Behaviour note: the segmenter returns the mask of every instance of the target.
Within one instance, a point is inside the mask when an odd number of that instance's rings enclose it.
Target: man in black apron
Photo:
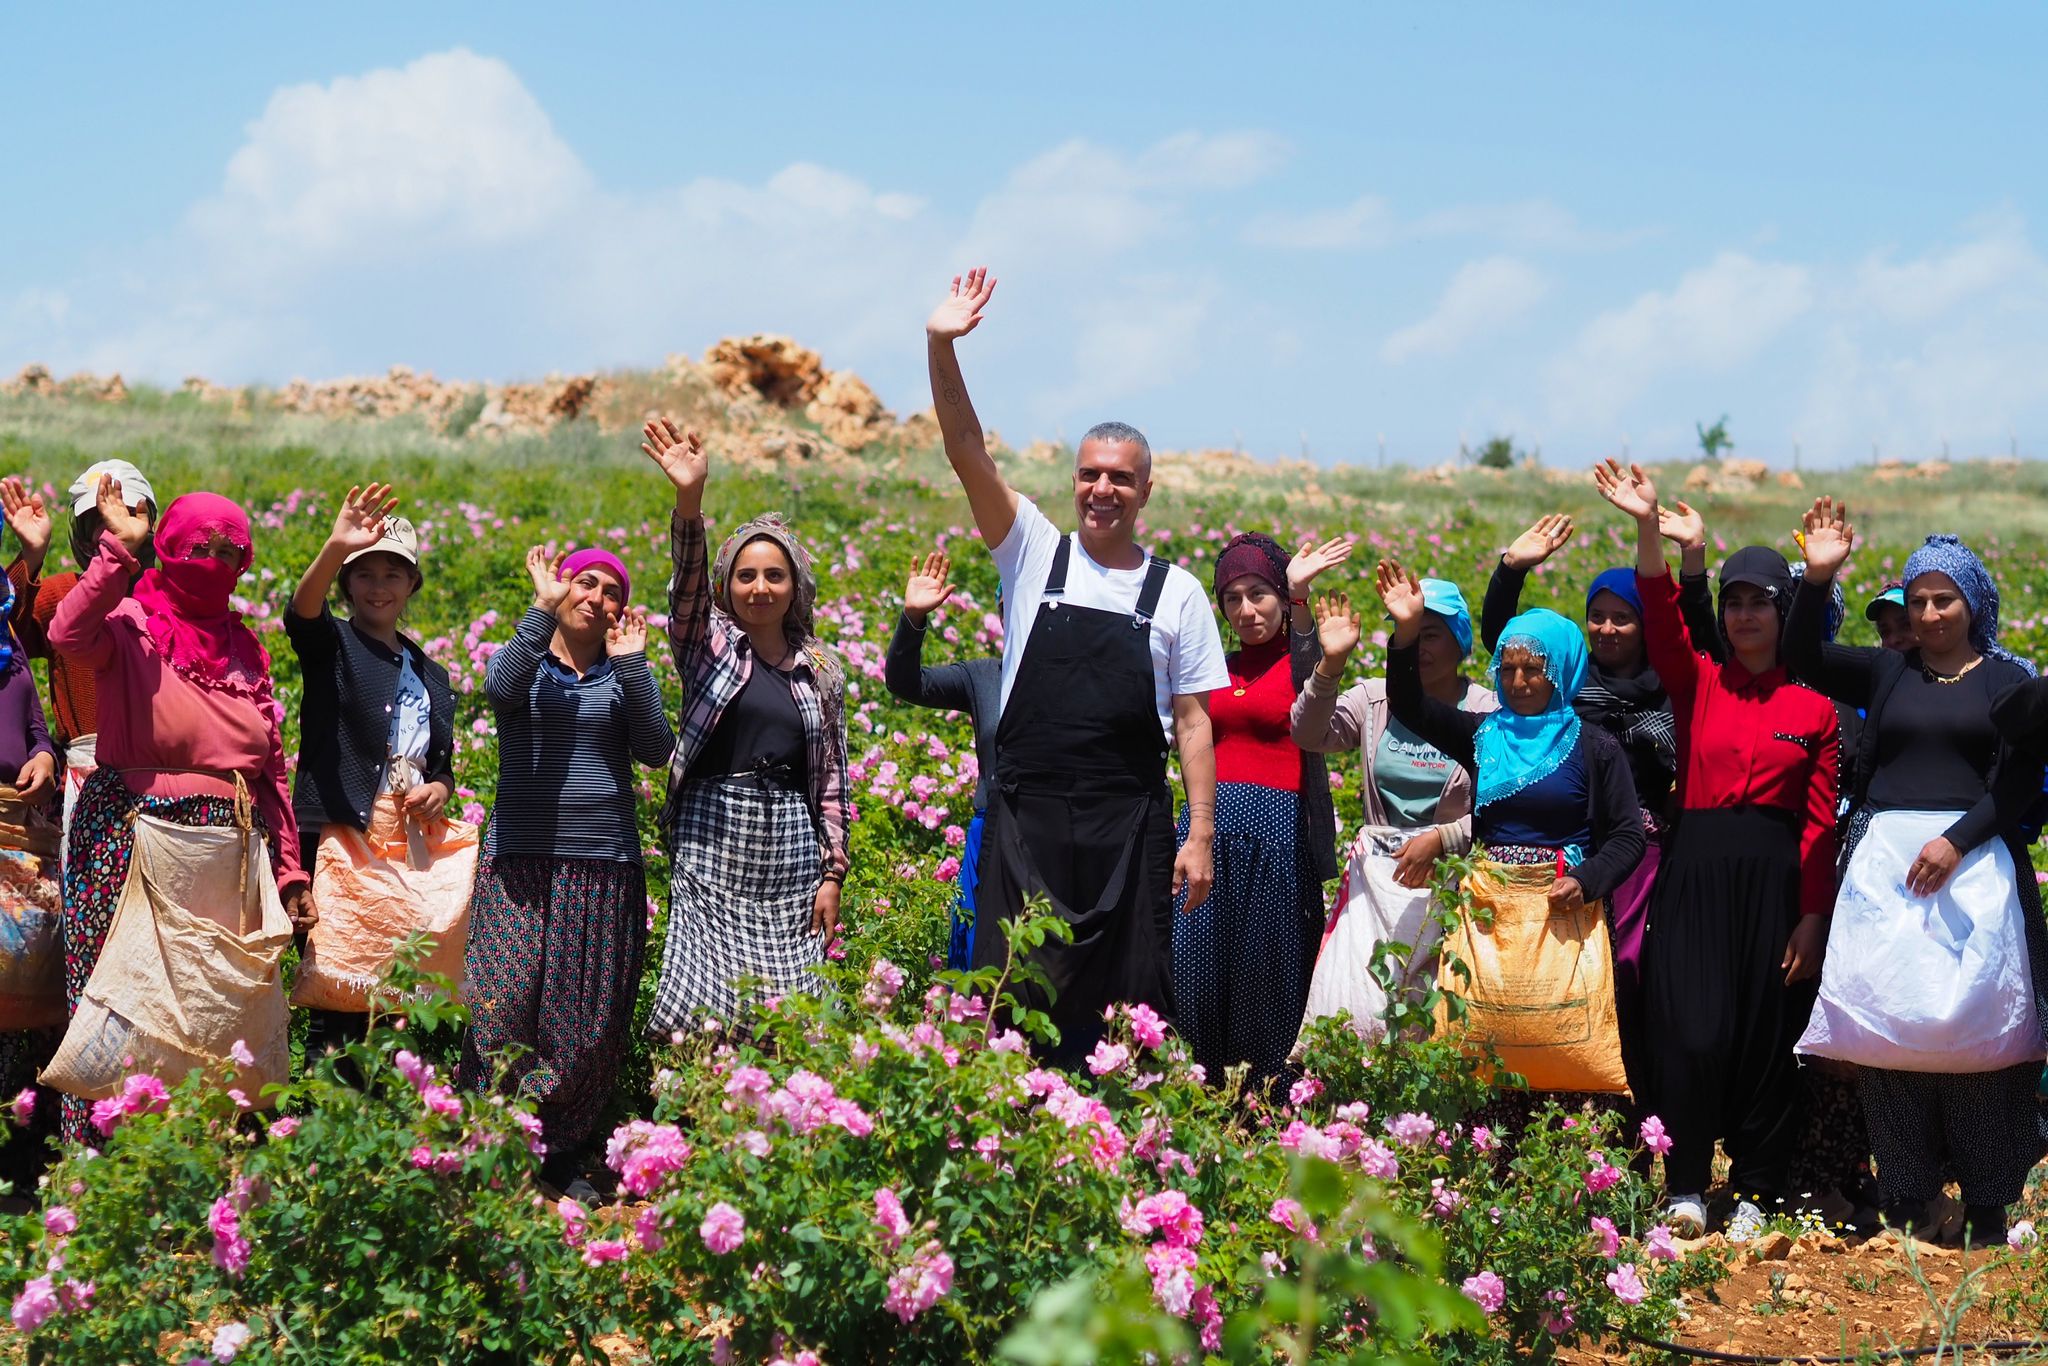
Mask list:
[[[1034,956],[1056,991],[1047,1011],[1062,1034],[1053,1061],[1078,1064],[1101,1035],[1106,1005],[1140,1001],[1170,1015],[1173,895],[1185,886],[1190,909],[1207,898],[1216,782],[1205,696],[1228,679],[1207,594],[1184,572],[1143,553],[1134,540],[1137,516],[1150,492],[1150,451],[1139,432],[1113,423],[1091,430],[1078,451],[1074,495],[1082,530],[1061,536],[1000,477],[967,397],[952,342],[976,325],[994,283],[973,271],[931,318],[927,340],[935,406],[949,459],[968,494],[985,543],[995,552],[1014,611],[1004,654],[1009,668],[984,831],[974,966],[1000,966],[1009,950],[1000,922],[1018,915],[1028,897],[1042,896],[1073,931],[1072,944],[1049,943]],[[1167,698],[1190,808],[1190,839],[1176,852],[1162,698]]]

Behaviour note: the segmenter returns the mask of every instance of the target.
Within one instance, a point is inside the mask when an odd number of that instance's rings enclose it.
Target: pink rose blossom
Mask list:
[[[1598,1239],[1600,1256],[1613,1257],[1617,1255],[1620,1249],[1620,1238],[1616,1227],[1611,1219],[1604,1217],[1595,1217],[1590,1220],[1590,1231]]]
[[[1428,1115],[1410,1112],[1402,1114],[1386,1122],[1385,1127],[1388,1134],[1405,1147],[1416,1148],[1426,1144],[1435,1133],[1435,1123]]]
[[[1490,1316],[1499,1312],[1505,1304],[1505,1283],[1497,1274],[1490,1271],[1483,1271],[1465,1279],[1461,1286],[1462,1293]]]
[[[909,1264],[895,1271],[888,1280],[884,1307],[906,1324],[928,1309],[951,1290],[955,1273],[954,1263],[935,1239],[926,1243],[915,1255]]]
[[[635,1221],[633,1235],[641,1250],[647,1252],[658,1252],[665,1246],[665,1237],[662,1232],[665,1222],[658,1208],[651,1205],[642,1208]]]
[[[44,1226],[47,1232],[56,1237],[67,1237],[74,1233],[78,1226],[78,1220],[74,1211],[64,1205],[52,1205],[45,1209],[43,1219]]]
[[[620,1185],[632,1195],[644,1199],[651,1197],[657,1192],[668,1175],[681,1169],[692,1155],[692,1148],[675,1125],[635,1120],[619,1126],[608,1141],[605,1164],[620,1175]]]
[[[740,1211],[721,1200],[710,1207],[700,1227],[700,1235],[706,1247],[715,1254],[722,1255],[729,1253],[741,1244],[746,1222]]]
[[[9,1106],[12,1118],[16,1125],[25,1127],[31,1122],[37,1101],[35,1090],[32,1086],[22,1088],[11,1101]]]
[[[595,1267],[625,1259],[629,1251],[627,1243],[622,1240],[592,1240],[583,1248],[582,1259],[585,1265]]]
[[[1681,1254],[1674,1241],[1671,1231],[1667,1225],[1658,1224],[1650,1230],[1644,1241],[1646,1255],[1653,1260],[1660,1260],[1674,1262],[1680,1260]]]
[[[1304,1076],[1293,1083],[1290,1088],[1288,1098],[1291,1105],[1298,1107],[1309,1104],[1322,1095],[1325,1088],[1320,1080],[1311,1076]]]
[[[444,1084],[434,1083],[423,1088],[420,1093],[424,1108],[429,1112],[447,1117],[459,1117],[462,1112],[461,1100],[453,1089]]]
[[[1474,1149],[1483,1154],[1490,1154],[1498,1148],[1499,1142],[1488,1126],[1475,1126],[1472,1131],[1470,1137]]]
[[[50,1276],[43,1276],[29,1280],[12,1303],[11,1318],[16,1328],[25,1333],[33,1333],[50,1317],[60,1312],[60,1304]]]
[[[1553,1336],[1563,1336],[1573,1331],[1575,1324],[1575,1317],[1567,1292],[1562,1289],[1553,1289],[1544,1295],[1545,1307],[1539,1324],[1545,1332]]]
[[[1392,1180],[1398,1175],[1399,1164],[1392,1150],[1375,1140],[1367,1140],[1360,1150],[1359,1157],[1360,1166],[1367,1175],[1382,1180]]]
[[[255,1058],[244,1040],[238,1039],[230,1046],[229,1055],[230,1059],[240,1067],[250,1067],[255,1065]]]
[[[394,1066],[415,1090],[424,1090],[435,1078],[435,1069],[407,1049],[399,1049],[394,1058]]]
[[[1673,1146],[1660,1117],[1652,1115],[1644,1119],[1640,1128],[1641,1141],[1645,1149],[1656,1155],[1667,1155]]]
[[[291,1137],[297,1130],[301,1122],[297,1117],[285,1116],[273,1120],[268,1127],[268,1133],[271,1138],[284,1139]]]
[[[1158,1049],[1163,1045],[1166,1035],[1166,1028],[1163,1020],[1149,1004],[1140,1003],[1128,1007],[1127,1014],[1135,1042],[1148,1049]]]
[[[1130,1058],[1128,1046],[1112,1043],[1105,1039],[1099,1041],[1087,1059],[1088,1066],[1092,1074],[1099,1076],[1114,1074],[1124,1068]]]
[[[875,1208],[873,1222],[881,1231],[884,1244],[892,1253],[900,1245],[911,1226],[900,1200],[892,1188],[883,1187],[876,1190],[873,1196]]]
[[[1594,1166],[1585,1174],[1584,1183],[1588,1192],[1597,1195],[1602,1193],[1619,1183],[1623,1175],[1622,1170],[1608,1163],[1603,1154],[1597,1152],[1592,1155]]]
[[[1648,1289],[1642,1280],[1637,1265],[1624,1263],[1605,1276],[1605,1283],[1619,1301],[1632,1306],[1640,1303],[1647,1297]]]
[[[1161,1241],[1147,1249],[1145,1261],[1152,1280],[1153,1293],[1157,1303],[1168,1312],[1185,1318],[1191,1306],[1195,1289],[1193,1271],[1197,1263],[1197,1255],[1192,1248]]]
[[[1212,1287],[1206,1285],[1199,1288],[1192,1298],[1190,1306],[1190,1317],[1198,1326],[1200,1343],[1205,1352],[1214,1353],[1221,1351],[1223,1318]]]

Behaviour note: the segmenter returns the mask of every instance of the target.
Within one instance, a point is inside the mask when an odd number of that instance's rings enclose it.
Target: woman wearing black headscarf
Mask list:
[[[1296,747],[1290,735],[1290,710],[1297,692],[1323,656],[1307,607],[1307,587],[1319,574],[1350,557],[1349,539],[1304,544],[1291,560],[1272,537],[1248,532],[1232,539],[1217,559],[1213,591],[1240,644],[1225,659],[1231,682],[1208,698],[1217,768],[1213,887],[1206,902],[1174,917],[1173,971],[1176,1022],[1213,1082],[1231,1065],[1249,1064],[1248,1087],[1258,1091],[1282,1071],[1302,1017],[1324,920],[1323,883],[1336,876],[1334,825],[1325,759]],[[1182,811],[1180,838],[1186,840],[1188,813]]]

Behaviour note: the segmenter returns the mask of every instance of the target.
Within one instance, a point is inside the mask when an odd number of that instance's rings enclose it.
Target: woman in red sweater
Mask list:
[[[1728,1228],[1732,1240],[1752,1236],[1763,1220],[1757,1199],[1792,1195],[1790,1168],[1802,1126],[1794,1051],[1812,994],[1793,987],[1819,972],[1834,895],[1838,722],[1831,702],[1792,681],[1781,662],[1781,635],[1794,584],[1785,557],[1769,547],[1749,546],[1730,557],[1720,569],[1719,628],[1728,649],[1719,665],[1691,638],[1679,608],[1679,591],[1664,560],[1656,489],[1641,469],[1610,461],[1594,469],[1602,496],[1638,523],[1638,577],[1648,658],[1668,689],[1678,732],[1681,814],[1656,887],[1645,937],[1643,1016],[1649,1067],[1648,1108],[1662,1118],[1674,1145],[1665,1158],[1670,1224],[1683,1235],[1702,1232],[1714,1144],[1721,1139],[1731,1160],[1730,1186],[1740,1200]]]
[[[1209,694],[1218,781],[1213,853],[1215,880],[1208,900],[1173,920],[1174,1018],[1212,1082],[1232,1066],[1248,1063],[1247,1089],[1260,1090],[1281,1072],[1301,1021],[1324,919],[1323,883],[1336,875],[1334,824],[1325,761],[1291,742],[1290,711],[1297,690],[1322,656],[1306,602],[1308,586],[1320,573],[1350,557],[1352,543],[1342,538],[1304,547],[1291,560],[1272,537],[1249,532],[1232,538],[1216,561],[1215,594],[1240,647],[1225,657],[1232,684]],[[1185,841],[1187,813],[1183,810],[1180,835]]]

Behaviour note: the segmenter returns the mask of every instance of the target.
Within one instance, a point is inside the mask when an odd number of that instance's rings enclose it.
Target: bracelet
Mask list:
[[[1309,599],[1305,597],[1290,597],[1288,600],[1291,606],[1308,607],[1310,604]]]

